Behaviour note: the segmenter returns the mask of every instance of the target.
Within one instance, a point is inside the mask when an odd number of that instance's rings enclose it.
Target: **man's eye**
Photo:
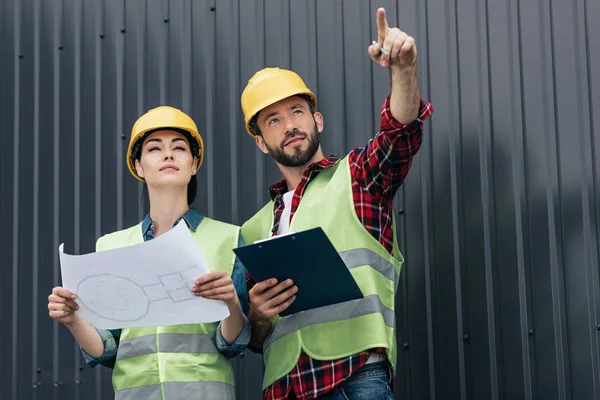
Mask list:
[[[272,125],[274,123],[278,122],[278,119],[276,118],[272,119],[271,119],[268,124],[268,125]]]
[[[295,110],[294,113],[297,114],[302,114],[303,113],[302,110]]]

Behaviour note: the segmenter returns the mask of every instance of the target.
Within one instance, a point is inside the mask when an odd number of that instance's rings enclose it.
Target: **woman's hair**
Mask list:
[[[199,160],[199,147],[197,142],[188,131],[181,129],[164,127],[166,128],[160,128],[147,132],[138,139],[134,145],[132,153],[135,160],[140,160],[141,156],[141,146],[145,139],[147,137],[153,133],[162,130],[169,129],[180,133],[185,136],[191,151],[193,157]],[[195,200],[197,193],[197,179],[195,174],[192,175],[187,187],[187,200],[189,206]],[[144,192],[147,192],[147,185],[144,181]]]
[[[188,205],[191,205],[195,199],[197,194],[197,178],[195,174],[191,176],[191,179],[187,187],[187,199]]]

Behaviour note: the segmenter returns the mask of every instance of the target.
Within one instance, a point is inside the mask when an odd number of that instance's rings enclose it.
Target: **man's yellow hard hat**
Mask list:
[[[250,79],[241,96],[241,104],[244,115],[245,123],[247,131],[251,136],[255,137],[256,133],[252,131],[250,123],[255,116],[263,109],[284,99],[296,95],[307,95],[312,101],[314,107],[316,107],[316,97],[305,84],[298,74],[292,71],[278,68],[266,68],[259,71]]]
[[[196,141],[197,146],[192,142],[190,146],[192,150],[192,154],[198,158],[198,169],[202,163],[204,150],[203,140],[198,131],[196,124],[187,114],[176,108],[168,106],[161,106],[150,110],[140,117],[133,126],[127,154],[127,164],[130,171],[134,177],[143,182],[145,180],[139,176],[135,168],[135,156],[134,149],[139,140],[143,139],[146,133],[162,129],[172,129],[187,132],[191,138]],[[194,147],[197,147],[197,154],[194,154]]]

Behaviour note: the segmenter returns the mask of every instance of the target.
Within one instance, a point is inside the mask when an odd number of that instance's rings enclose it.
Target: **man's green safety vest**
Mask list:
[[[365,298],[310,310],[275,319],[274,328],[264,343],[264,361],[266,369],[263,381],[263,390],[288,373],[294,368],[302,350],[316,360],[333,360],[343,358],[369,349],[382,347],[387,349],[387,357],[395,372],[396,362],[395,313],[394,309],[395,297],[401,266],[404,261],[397,244],[394,218],[389,222],[393,225],[394,239],[394,257],[364,228],[357,216],[353,200],[349,161],[347,157],[333,167],[322,170],[309,185],[291,221],[289,231],[298,232],[318,227],[322,228],[345,262]],[[242,226],[242,234],[246,244],[270,237],[272,233],[274,203],[270,202]]]
[[[218,323],[176,325],[172,326],[122,329],[112,381],[116,399],[150,399],[154,400],[189,399],[235,399],[233,370],[230,361],[218,352],[215,341]],[[206,263],[213,270],[224,270],[231,276],[236,256],[231,249],[238,247],[239,227],[209,219],[205,217],[192,235],[199,248]],[[97,241],[96,250],[100,251],[143,243],[141,223],[131,228],[105,235]]]

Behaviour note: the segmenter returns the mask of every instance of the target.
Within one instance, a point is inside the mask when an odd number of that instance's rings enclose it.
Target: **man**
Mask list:
[[[262,69],[251,78],[241,97],[247,129],[262,152],[274,158],[284,178],[270,187],[271,201],[241,228],[246,243],[291,231],[301,231],[320,226],[339,252],[344,254],[345,262],[364,295],[363,299],[305,311],[301,315],[277,316],[294,301],[297,288],[289,281],[280,282],[270,279],[251,285],[249,318],[253,322],[252,347],[264,350],[265,374],[263,382],[264,399],[311,399],[323,396],[332,399],[393,399],[391,390],[396,362],[394,299],[403,258],[397,245],[393,212],[393,198],[408,172],[422,139],[422,123],[434,110],[429,103],[421,101],[418,86],[415,41],[400,29],[388,27],[384,9],[377,10],[378,42],[369,47],[368,52],[372,60],[390,69],[391,91],[382,108],[380,131],[364,148],[357,148],[341,160],[335,157],[324,158],[318,137],[323,129],[323,116],[315,111],[316,98],[296,73],[276,68]]]

